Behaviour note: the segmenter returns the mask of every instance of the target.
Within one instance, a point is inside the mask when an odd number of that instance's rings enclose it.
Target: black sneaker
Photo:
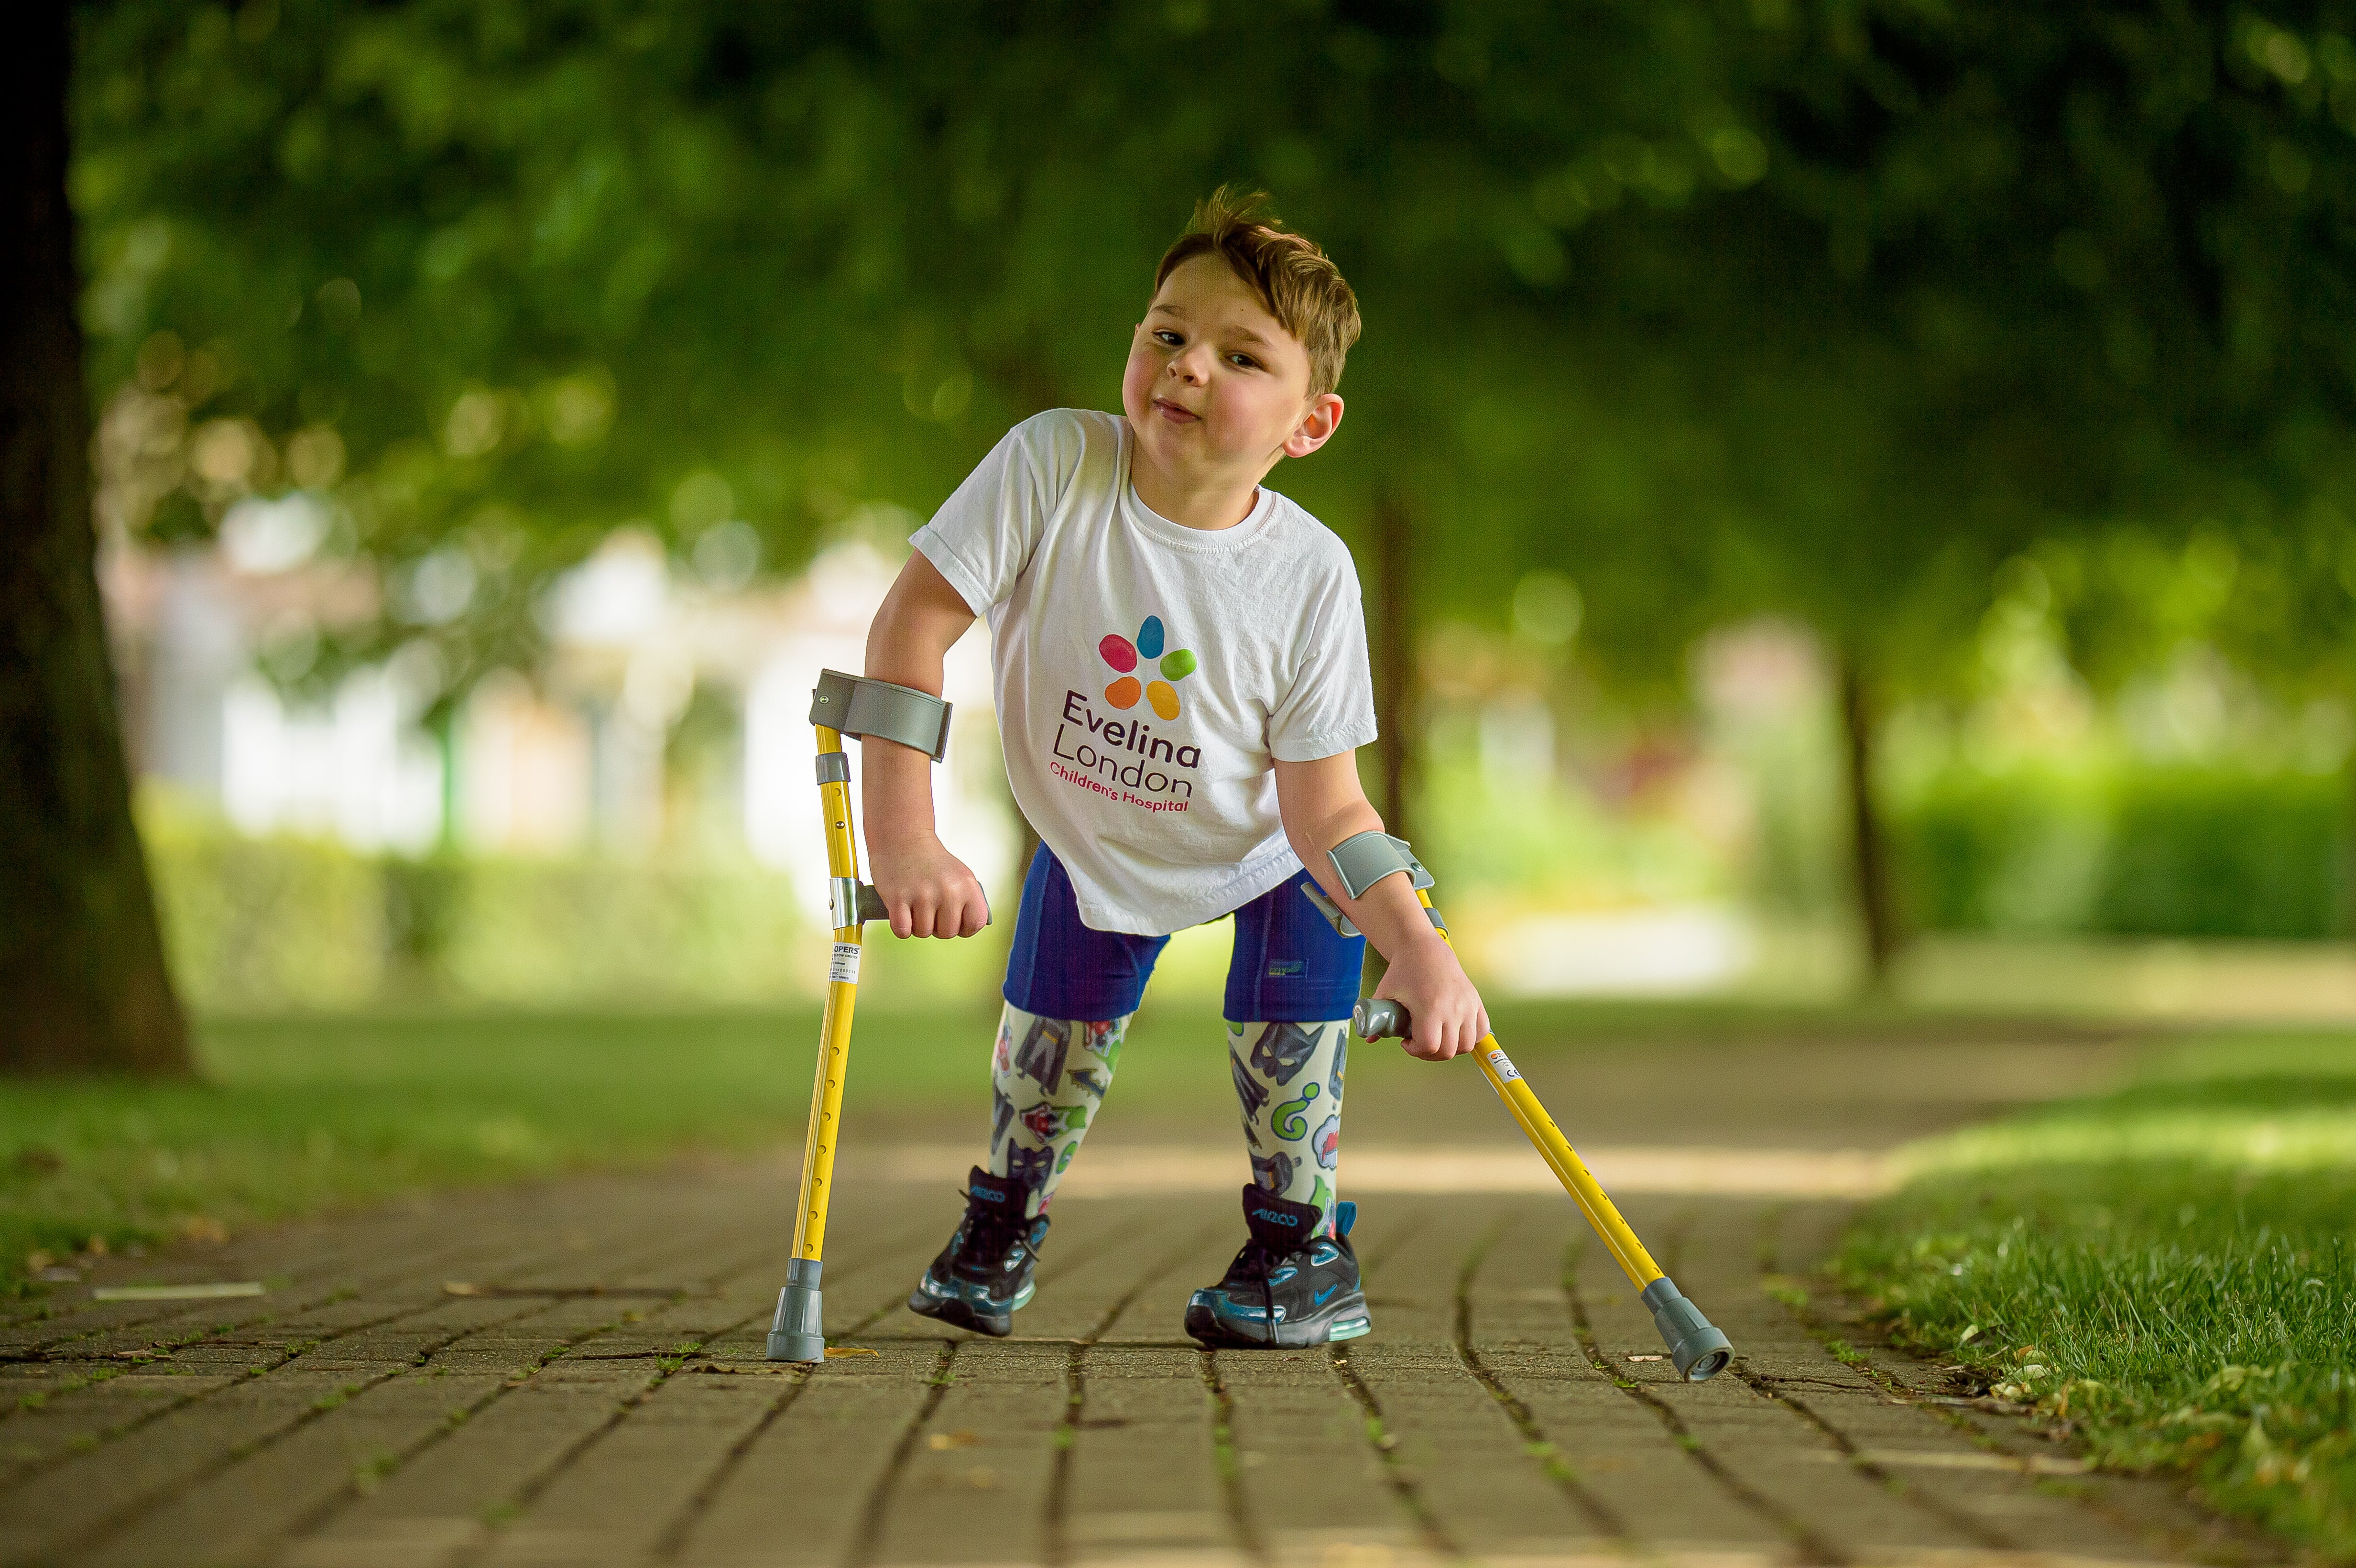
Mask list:
[[[1275,1198],[1255,1184],[1243,1189],[1243,1207],[1251,1235],[1217,1285],[1194,1291],[1183,1318],[1187,1334],[1212,1348],[1297,1348],[1356,1338],[1369,1332],[1370,1320],[1355,1253],[1346,1236],[1355,1221],[1355,1203],[1342,1202],[1335,1207],[1337,1235],[1315,1235],[1322,1213],[1315,1206]]]
[[[969,1174],[967,1213],[948,1243],[921,1277],[907,1304],[912,1311],[983,1334],[1003,1338],[1010,1333],[1012,1314],[1032,1299],[1038,1250],[1050,1223],[1045,1216],[1024,1219],[1026,1189],[976,1167]]]

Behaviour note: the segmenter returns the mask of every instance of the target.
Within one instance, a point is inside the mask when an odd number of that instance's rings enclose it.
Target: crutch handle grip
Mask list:
[[[1410,1016],[1404,1004],[1389,999],[1362,998],[1354,1006],[1353,1025],[1362,1039],[1368,1040],[1408,1036],[1410,1031]]]
[[[873,884],[859,881],[851,878],[833,879],[830,884],[830,922],[835,930],[869,922],[889,922],[891,915],[889,908]],[[985,926],[994,923],[994,913],[985,910]]]

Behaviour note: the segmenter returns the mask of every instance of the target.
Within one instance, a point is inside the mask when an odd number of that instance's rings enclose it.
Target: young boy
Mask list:
[[[1220,191],[1162,259],[1122,380],[1123,417],[1062,409],[1030,419],[1008,434],[927,525],[870,631],[866,674],[937,694],[947,649],[979,613],[988,615],[1007,770],[1016,801],[1043,840],[1023,886],[995,1045],[990,1160],[970,1173],[967,1216],[909,1299],[914,1311],[998,1337],[1029,1296],[1050,1200],[1112,1078],[1126,1028],[1169,932],[1233,913],[1237,931],[1226,998],[1226,1044],[1255,1179],[1242,1189],[1249,1239],[1219,1283],[1193,1293],[1185,1330],[1209,1346],[1303,1346],[1365,1334],[1369,1319],[1335,1182],[1347,1038],[1366,938],[1389,960],[1380,993],[1410,1009],[1413,1055],[1438,1061],[1471,1050],[1488,1029],[1480,997],[1401,876],[1385,876],[1353,899],[1326,852],[1381,822],[1363,795],[1352,753],[1376,735],[1359,590],[1347,549],[1312,517],[1259,483],[1282,457],[1306,458],[1334,435],[1344,408],[1335,388],[1360,323],[1353,292],[1321,250]],[[934,834],[927,759],[889,741],[863,741],[865,826],[874,882],[898,936],[971,936],[989,920],[983,889]],[[1339,935],[1304,893],[1312,878],[1365,937]]]

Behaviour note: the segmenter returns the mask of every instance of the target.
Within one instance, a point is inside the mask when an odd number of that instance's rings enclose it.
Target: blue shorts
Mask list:
[[[1108,1020],[1136,1012],[1160,952],[1170,939],[1099,931],[1083,925],[1066,868],[1042,845],[1027,870],[1002,996],[1007,1002],[1035,1015],[1062,1019]],[[1301,890],[1311,880],[1305,870],[1234,911],[1235,938],[1223,1011],[1229,1021],[1327,1021],[1348,1018],[1360,993],[1365,939],[1339,936]]]

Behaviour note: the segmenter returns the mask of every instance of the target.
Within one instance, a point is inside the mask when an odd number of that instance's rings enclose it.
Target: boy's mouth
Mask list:
[[[1166,399],[1155,398],[1151,406],[1164,418],[1174,423],[1183,424],[1199,422],[1200,416]]]

